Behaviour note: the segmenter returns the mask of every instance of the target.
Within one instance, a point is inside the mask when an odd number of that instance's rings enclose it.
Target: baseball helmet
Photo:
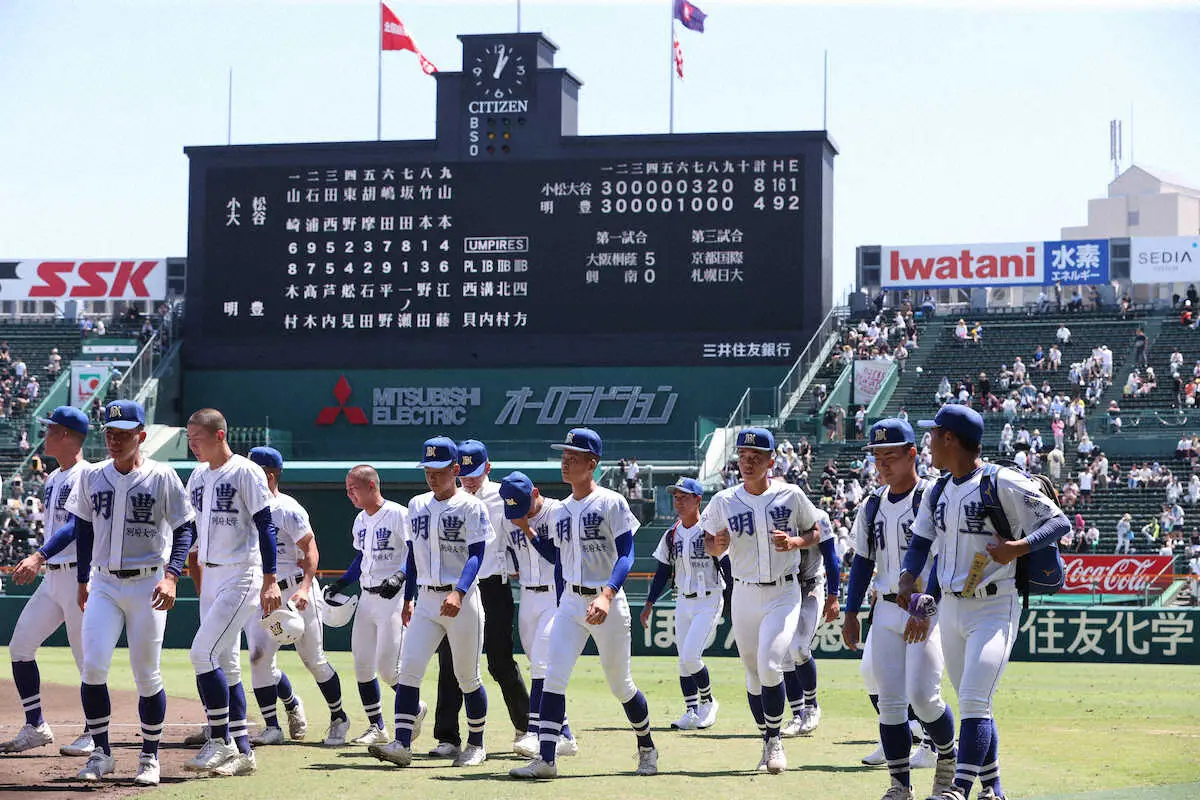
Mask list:
[[[328,595],[322,592],[317,595],[320,599],[321,618],[324,624],[331,627],[345,627],[352,619],[360,598],[356,595],[349,595],[342,593],[332,593]]]
[[[289,600],[286,604],[260,619],[259,623],[278,645],[283,646],[296,643],[302,636],[305,630],[304,620],[294,604]]]

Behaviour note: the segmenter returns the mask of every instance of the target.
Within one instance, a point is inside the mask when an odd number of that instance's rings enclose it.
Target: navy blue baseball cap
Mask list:
[[[484,474],[485,469],[489,460],[486,446],[478,440],[469,439],[461,442],[457,445],[458,453],[458,460],[460,467],[460,477],[478,477]]]
[[[919,420],[918,425],[924,428],[940,428],[951,431],[967,444],[977,444],[981,441],[984,430],[984,422],[980,414],[965,405],[957,404],[947,404],[942,406],[935,416],[933,420]]]
[[[130,400],[116,400],[105,406],[102,417],[102,427],[123,430],[132,430],[144,426],[145,422],[145,412],[141,404]]]
[[[552,449],[589,453],[599,458],[602,454],[602,440],[599,434],[589,428],[573,428],[568,432],[564,442],[560,444],[551,444]]]
[[[681,477],[668,489],[673,493],[680,492],[701,497],[703,496],[703,488],[700,482],[693,478]]]
[[[80,410],[71,406],[57,406],[48,417],[38,418],[37,422],[47,425],[59,425],[87,436],[90,427],[88,417]]]
[[[275,448],[264,446],[259,446],[251,449],[249,453],[249,459],[256,464],[264,468],[283,469],[283,459],[281,453]]]
[[[736,443],[736,447],[768,452],[773,452],[775,447],[773,434],[764,428],[758,427],[747,427],[738,432]]]
[[[532,505],[533,482],[523,473],[518,471],[509,474],[500,482],[499,493],[504,502],[504,510],[505,518],[511,520],[527,516]]]
[[[440,469],[450,466],[458,461],[458,447],[452,439],[444,436],[436,436],[425,441],[423,448],[423,455],[419,465],[427,468]]]
[[[896,418],[888,418],[877,422],[871,427],[868,443],[863,449],[870,450],[877,447],[885,447],[903,445],[915,445],[915,436],[911,425],[906,421]]]

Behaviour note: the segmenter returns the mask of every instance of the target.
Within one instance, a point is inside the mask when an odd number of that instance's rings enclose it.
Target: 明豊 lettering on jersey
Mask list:
[[[217,485],[214,491],[216,498],[212,510],[213,513],[231,514],[237,513],[237,510],[232,506],[237,493],[236,488],[227,483],[222,483]]]
[[[791,510],[785,506],[779,505],[770,507],[769,512],[775,530],[779,530],[788,533],[792,533],[790,524]]]
[[[377,558],[391,558],[390,552],[395,550],[390,541],[392,532],[389,528],[380,527],[375,530],[375,539],[373,543],[373,551],[377,554]]]
[[[412,518],[410,522],[412,533],[414,540],[429,540],[429,529],[430,521],[428,515],[417,515]]]
[[[732,534],[739,535],[753,535],[755,532],[755,525],[753,512],[747,511],[735,515],[727,519],[728,529]]]
[[[91,496],[93,514],[107,520],[111,518],[113,508],[114,492],[110,490],[93,492]]]
[[[453,542],[463,542],[462,531],[465,521],[464,517],[454,516],[443,516],[441,522],[441,529],[439,537],[442,541]]]
[[[985,507],[981,501],[963,504],[962,522],[963,526],[959,531],[960,534],[974,535],[992,535],[984,529],[984,524],[987,518]]]
[[[556,536],[559,541],[564,543],[571,541],[571,519],[567,517],[559,520],[556,524]]]
[[[152,522],[153,510],[155,499],[151,494],[147,493],[132,494],[129,498],[129,511],[130,517],[127,521],[138,523],[147,524]]]
[[[589,540],[597,540],[603,538],[600,529],[604,521],[603,517],[600,513],[594,512],[590,512],[581,516],[581,522],[582,530],[579,538],[584,541]]]
[[[198,513],[203,513],[203,497],[204,493],[202,485],[195,488],[193,488],[190,494],[190,500],[194,510]]]

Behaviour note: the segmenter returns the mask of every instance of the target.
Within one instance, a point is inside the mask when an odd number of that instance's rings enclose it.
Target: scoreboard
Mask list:
[[[192,148],[186,361],[189,367],[505,367],[571,365],[690,365],[791,363],[828,304],[827,213],[828,150],[824,133],[598,137],[538,136],[539,117],[522,104],[514,115],[455,116],[457,89],[439,75],[439,129],[488,130],[486,141],[504,141],[503,151],[479,148],[478,137],[439,137],[438,141]],[[532,106],[562,120],[547,80],[547,97]]]

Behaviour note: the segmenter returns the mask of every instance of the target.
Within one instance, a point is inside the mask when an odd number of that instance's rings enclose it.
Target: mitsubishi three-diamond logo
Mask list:
[[[368,420],[362,408],[357,406],[347,406],[346,403],[353,391],[347,379],[342,374],[333,389],[333,393],[338,405],[323,407],[316,420],[316,425],[333,425],[340,415],[344,412],[349,423],[353,425],[368,425]]]

